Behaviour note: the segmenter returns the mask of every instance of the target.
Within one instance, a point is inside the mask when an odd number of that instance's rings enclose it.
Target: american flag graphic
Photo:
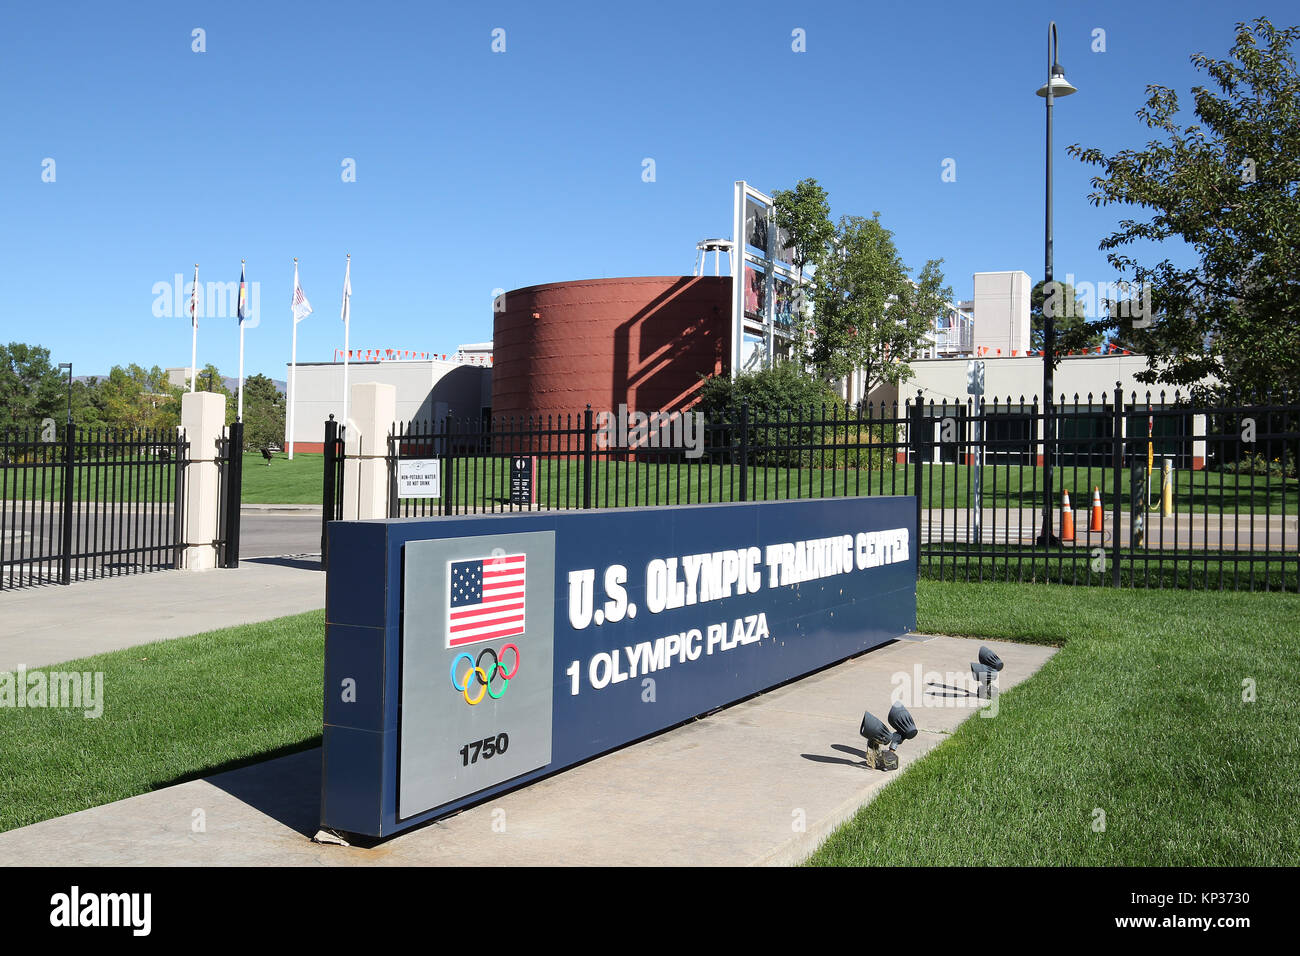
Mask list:
[[[449,562],[449,582],[447,636],[447,648],[523,634],[525,627],[525,597],[526,555],[514,554]]]

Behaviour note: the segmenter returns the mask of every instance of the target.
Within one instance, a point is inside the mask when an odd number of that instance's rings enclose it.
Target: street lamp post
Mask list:
[[[1065,78],[1064,72],[1057,59],[1058,47],[1056,24],[1052,21],[1049,28],[1048,55],[1048,82],[1036,92],[1046,101],[1046,160],[1044,302],[1043,366],[1044,426],[1044,491],[1042,528],[1037,542],[1042,545],[1059,546],[1060,541],[1053,532],[1053,489],[1054,480],[1053,461],[1056,439],[1053,377],[1056,341],[1054,315],[1059,296],[1051,295],[1050,285],[1053,281],[1053,206],[1052,127],[1054,99],[1078,92]]]

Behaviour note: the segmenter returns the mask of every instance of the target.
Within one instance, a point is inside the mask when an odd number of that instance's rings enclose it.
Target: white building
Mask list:
[[[1090,394],[1093,404],[1101,404],[1104,395],[1113,400],[1114,387],[1119,383],[1127,403],[1135,391],[1144,402],[1148,389],[1158,403],[1160,388],[1139,382],[1135,376],[1148,367],[1145,355],[1114,352],[1094,353],[1062,356],[1053,374],[1057,402],[1064,394],[1067,404],[1074,404],[1076,394],[1080,404],[1087,405]],[[967,358],[957,359],[914,359],[909,363],[914,375],[899,388],[884,385],[873,392],[870,398],[873,402],[901,399],[914,400],[919,392],[924,403],[967,402]],[[980,356],[985,363],[985,401],[991,405],[995,395],[1000,403],[1031,403],[1041,397],[1043,382],[1043,358],[1035,354],[1030,356]],[[1172,400],[1173,390],[1168,388],[1167,395]]]
[[[1030,304],[1032,281],[1027,273],[1016,270],[974,273],[974,299],[950,305],[945,314],[936,318],[935,327],[919,354],[908,360],[914,374],[900,389],[888,385],[878,386],[864,397],[864,375],[856,373],[839,383],[843,399],[856,403],[866,398],[873,403],[914,400],[919,390],[925,402],[966,402],[967,361],[974,359],[986,360],[986,399],[1030,403],[1042,393],[1043,358],[1032,346]],[[1135,391],[1142,400],[1150,388],[1154,403],[1159,403],[1159,390],[1138,381],[1136,375],[1147,368],[1146,356],[1108,349],[1102,354],[1063,355],[1054,373],[1055,399],[1064,395],[1070,404],[1077,393],[1080,403],[1087,404],[1089,393],[1097,404],[1104,394],[1112,397],[1117,381],[1128,399]]]
[[[933,328],[927,333],[927,344],[923,347],[922,358],[951,358],[969,356],[974,354],[973,330],[974,326],[973,303],[965,302],[955,304],[949,303],[947,309],[935,319]]]
[[[377,382],[396,386],[396,417],[402,422],[415,420],[430,423],[449,416],[460,418],[480,418],[491,405],[492,343],[461,345],[455,353],[435,354],[432,358],[350,362],[348,369],[349,384]],[[343,411],[343,362],[298,363],[295,383],[291,373],[288,400],[292,405],[293,415],[286,415],[286,431],[292,428],[295,451],[319,452],[323,449],[325,421],[332,415],[341,422]]]
[[[1030,314],[1032,281],[1027,273],[1018,270],[1012,271],[974,273],[973,277],[974,287],[974,315],[973,346],[976,354],[1010,356],[1025,355],[1031,347],[1031,327]]]

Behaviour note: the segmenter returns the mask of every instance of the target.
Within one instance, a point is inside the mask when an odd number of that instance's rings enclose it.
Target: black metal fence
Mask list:
[[[10,429],[0,434],[0,589],[46,584],[57,584],[177,566],[183,516],[182,492],[188,443],[176,430],[68,429]]]
[[[240,513],[242,494],[243,424],[237,421],[228,426],[220,440],[216,458],[219,469],[219,537],[216,543],[218,550],[218,565],[223,568],[237,568],[239,564],[240,540]]]
[[[0,432],[0,589],[73,582],[178,567],[186,544],[208,544],[204,541],[186,542],[183,537],[187,470],[193,452],[216,463],[219,470],[218,531],[211,543],[217,548],[219,567],[239,566],[239,518],[242,477],[242,424],[229,426],[213,450],[194,449],[178,429],[79,429],[75,427],[11,428]]]
[[[758,417],[744,407],[712,420],[676,417],[622,419],[592,411],[527,419],[455,419],[401,424],[389,438],[390,517],[869,495],[916,495],[922,576],[952,580],[1046,581],[1078,584],[1300,591],[1300,486],[1295,472],[1300,454],[1300,406],[1295,397],[1200,405],[1179,394],[1110,394],[1062,397],[1047,413],[1034,397],[940,402],[911,399],[898,403],[792,410]],[[405,497],[398,492],[401,461],[437,461],[440,483],[437,496]],[[340,516],[342,449],[327,437],[325,520]],[[1048,413],[1055,424],[1055,441],[1044,441]],[[1053,472],[1051,501],[1045,495],[1046,464]]]
[[[328,566],[328,539],[327,528],[329,521],[343,519],[345,428],[330,415],[325,427],[323,481],[321,555],[321,567],[325,570]]]

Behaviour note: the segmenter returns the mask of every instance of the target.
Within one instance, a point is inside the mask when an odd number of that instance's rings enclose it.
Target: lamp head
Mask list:
[[[893,746],[893,736],[883,722],[869,712],[864,712],[860,728],[860,735],[876,746]]]
[[[1073,87],[1066,79],[1063,69],[1058,62],[1054,62],[1051,69],[1049,82],[1037,90],[1037,95],[1046,98],[1050,87],[1053,98],[1067,96],[1077,92],[1077,88]]]
[[[869,712],[865,711],[859,733],[876,747],[884,746],[894,751],[904,741],[914,738],[918,732],[912,716],[901,703],[896,703],[891,707],[887,718],[893,729],[892,731],[881,721]]]
[[[896,702],[891,708],[888,715],[888,721],[897,733],[899,738],[898,743],[912,739],[916,736],[918,731],[914,721],[908,710],[900,702]]]
[[[982,646],[979,651],[978,655],[978,659],[980,663],[994,671],[1001,671],[1004,665],[999,656],[986,646]]]

